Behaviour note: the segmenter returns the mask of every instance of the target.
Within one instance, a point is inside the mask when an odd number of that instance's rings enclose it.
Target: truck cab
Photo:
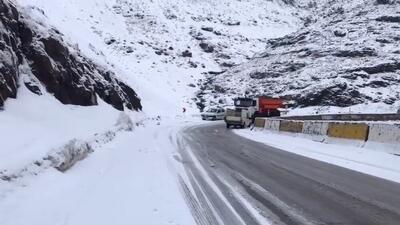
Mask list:
[[[285,100],[277,98],[264,97],[250,98],[235,98],[234,101],[235,110],[231,109],[226,111],[225,117],[224,119],[226,123],[227,129],[231,126],[238,126],[243,127],[250,126],[254,121],[256,117],[273,117],[280,116],[282,110],[285,106]]]
[[[245,108],[237,108],[233,109],[227,109],[225,114],[225,118],[224,118],[226,125],[227,128],[230,128],[231,126],[244,128],[250,126],[252,122],[252,118],[250,116],[249,111]]]
[[[236,98],[235,100],[234,98],[234,103],[235,109],[228,109],[226,112],[225,116],[225,120],[227,128],[229,128],[232,126],[238,127],[242,127],[242,128],[250,126],[253,121],[254,115],[257,110],[257,102],[255,99],[251,98]]]

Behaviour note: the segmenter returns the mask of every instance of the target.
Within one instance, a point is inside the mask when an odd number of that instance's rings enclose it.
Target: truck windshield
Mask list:
[[[229,116],[241,117],[241,115],[242,109],[229,109],[226,111],[226,115]]]
[[[236,99],[235,102],[235,106],[238,107],[249,107],[254,106],[254,101],[251,99]]]

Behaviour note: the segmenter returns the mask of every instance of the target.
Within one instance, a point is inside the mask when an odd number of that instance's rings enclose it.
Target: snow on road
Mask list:
[[[98,149],[86,159],[78,163],[71,169],[63,173],[51,168],[36,176],[28,177],[22,182],[17,182],[16,187],[10,193],[3,193],[0,203],[0,225],[55,225],[59,224],[68,225],[92,224],[101,225],[117,224],[176,225],[185,225],[196,224],[181,194],[179,184],[177,180],[176,162],[173,156],[174,151],[170,136],[183,124],[168,126],[161,121],[162,125],[148,124],[144,127],[138,127],[132,132],[122,132],[111,142]],[[0,180],[0,186],[7,184]]]
[[[252,140],[286,151],[339,166],[374,176],[400,183],[400,157],[385,152],[379,151],[347,145],[335,144],[328,144],[317,142],[304,138],[292,135],[273,132],[269,131],[251,130],[246,129],[233,131],[237,134]]]

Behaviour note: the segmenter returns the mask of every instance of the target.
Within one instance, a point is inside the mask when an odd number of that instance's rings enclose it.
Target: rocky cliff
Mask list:
[[[295,100],[295,106],[305,107],[310,106],[334,106],[345,107],[363,103],[384,103],[388,105],[400,104],[400,2],[393,0],[325,1],[293,1],[296,7],[308,10],[310,16],[304,18],[304,27],[297,32],[284,37],[269,40],[263,53],[257,55],[249,61],[229,69],[219,74],[209,74],[207,80],[202,85],[202,91],[198,95],[209,104],[224,103],[231,97],[239,95],[267,95],[284,97]]]
[[[46,91],[52,94],[63,104],[71,104],[85,106],[96,105],[99,97],[107,103],[119,110],[129,109],[134,110],[142,110],[140,100],[134,90],[124,83],[116,78],[113,72],[103,68],[82,55],[77,47],[70,45],[63,40],[63,35],[55,29],[47,26],[42,22],[34,20],[12,3],[5,0],[0,0],[0,107],[2,107],[7,98],[16,98],[19,86],[24,85],[31,91],[39,95]]]

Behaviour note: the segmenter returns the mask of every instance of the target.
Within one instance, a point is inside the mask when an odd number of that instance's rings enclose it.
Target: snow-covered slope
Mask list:
[[[162,133],[166,140],[160,143],[153,140],[158,138],[158,130],[165,131],[165,127],[157,126],[166,121],[166,117],[174,118],[182,114],[182,107],[188,108],[189,113],[199,112],[197,106],[203,104],[196,96],[207,72],[225,69],[246,61],[262,49],[269,38],[281,37],[296,30],[302,22],[298,17],[298,10],[283,2],[258,0],[249,1],[171,0],[20,0],[14,1],[0,0],[15,5],[5,10],[4,4],[0,4],[0,34],[0,100],[4,107],[0,112],[0,202],[9,202],[0,206],[11,211],[8,218],[0,213],[0,224],[23,224],[33,219],[44,220],[44,224],[53,224],[65,219],[65,211],[53,207],[54,201],[43,200],[35,209],[42,210],[48,206],[63,216],[42,216],[34,217],[31,213],[30,201],[35,202],[37,198],[26,197],[22,199],[18,196],[25,191],[30,194],[31,187],[50,173],[59,179],[51,189],[40,182],[37,189],[53,190],[57,198],[68,182],[81,182],[83,178],[76,172],[78,180],[67,181],[63,173],[64,169],[52,164],[54,154],[74,163],[92,153],[95,161],[88,174],[98,174],[97,170],[108,163],[118,169],[109,177],[120,181],[128,176],[142,176],[144,181],[128,183],[138,189],[160,188],[153,193],[164,193],[157,182],[144,182],[158,174],[174,184],[173,175],[162,161],[168,156],[163,149],[154,153],[152,158],[129,152],[134,149],[140,152],[166,147],[170,133]],[[141,109],[143,105],[143,112],[125,110],[135,123],[142,124],[143,117],[152,118],[146,126],[126,135],[122,145],[114,146],[122,132],[114,132],[119,113],[116,109]],[[179,197],[169,196],[165,199],[157,198],[167,206],[174,201],[180,207],[174,212],[186,212],[181,216],[188,221],[192,220]],[[113,150],[108,152],[115,161],[105,162],[94,157],[109,144]],[[155,200],[146,207],[146,218],[153,214],[151,207],[159,204]],[[173,224],[169,216],[160,223],[158,216],[151,224]],[[135,198],[142,195],[141,191],[129,194],[129,199]],[[13,213],[22,214],[20,222],[14,219]],[[104,196],[107,186],[97,193]],[[177,186],[170,189],[179,194]],[[103,176],[101,171],[97,181],[101,180]],[[185,118],[177,117],[172,123]],[[135,170],[133,174],[125,171],[130,169]],[[74,149],[74,143],[78,143],[78,149]],[[88,208],[95,202],[91,199]],[[166,216],[172,213],[165,209]],[[79,200],[72,192],[73,199]],[[129,167],[130,163],[138,167]],[[106,218],[113,218],[107,213]],[[106,139],[103,144],[103,133]],[[147,131],[148,126],[154,127]]]
[[[286,97],[295,100],[295,106],[305,107],[314,106],[312,110],[319,110],[320,106],[332,106],[347,107],[355,105],[360,111],[394,112],[400,105],[400,2],[391,0],[385,1],[376,0],[338,1],[305,1],[296,1],[296,6],[308,10],[311,16],[305,17],[306,27],[302,28],[297,32],[282,38],[273,39],[268,42],[264,51],[249,61],[238,66],[234,67],[222,74],[209,76],[209,81],[203,84],[205,90],[212,90],[213,94],[204,93],[204,98],[215,102],[222,101],[238,95],[265,95]]]
[[[209,71],[219,71],[245,61],[264,48],[268,38],[275,38],[291,33],[299,27],[298,10],[280,1],[266,1],[262,0],[244,1],[223,0],[219,1],[203,0],[186,0],[182,1],[160,0],[155,1],[139,0],[88,0],[84,1],[76,0],[61,1],[33,0],[17,0],[20,4],[30,8],[32,13],[48,21],[68,37],[70,41],[77,44],[83,53],[114,70],[120,77],[134,88],[142,99],[144,111],[149,114],[178,114],[184,106],[193,112],[197,110],[196,102],[201,104],[199,100],[194,99],[198,90],[197,83],[201,83],[205,73]]]
[[[80,53],[78,48],[64,42],[62,34],[45,22],[32,18],[30,14],[7,0],[0,0],[0,108],[9,97],[18,97],[18,88],[21,84],[25,86],[31,91],[39,96],[45,92],[49,92],[62,103],[86,106],[97,105],[99,97],[119,110],[126,108],[133,110],[141,109],[140,100],[131,88],[116,78],[113,72],[95,63]]]

